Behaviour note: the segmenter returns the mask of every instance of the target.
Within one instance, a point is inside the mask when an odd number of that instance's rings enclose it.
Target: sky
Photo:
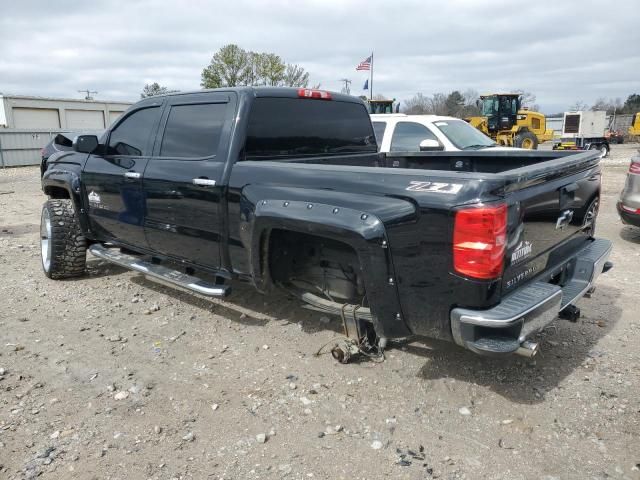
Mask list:
[[[299,64],[310,73],[311,83],[328,90],[340,91],[342,78],[352,79],[351,94],[360,94],[369,72],[356,72],[356,65],[374,52],[373,93],[402,101],[414,95],[472,89],[482,93],[520,89],[533,93],[541,110],[546,113],[562,112],[579,100],[591,105],[599,97],[626,99],[630,93],[640,93],[640,5],[637,0],[595,1],[428,0],[216,1],[101,0],[83,1],[61,0],[3,0],[0,10],[0,93],[83,99],[80,89],[99,91],[95,99],[136,101],[146,83],[157,82],[174,90],[199,90],[201,72],[219,48],[232,42],[247,50],[276,53],[287,62]]]

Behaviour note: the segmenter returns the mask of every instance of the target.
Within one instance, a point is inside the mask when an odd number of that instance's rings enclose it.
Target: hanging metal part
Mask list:
[[[332,346],[331,353],[334,359],[341,363],[346,364],[358,355],[362,355],[373,361],[380,362],[384,361],[384,350],[389,339],[377,337],[373,328],[370,309],[360,305],[342,304],[325,299],[307,292],[301,295],[303,300],[307,303],[306,308],[328,314],[339,315],[342,321],[345,338]]]

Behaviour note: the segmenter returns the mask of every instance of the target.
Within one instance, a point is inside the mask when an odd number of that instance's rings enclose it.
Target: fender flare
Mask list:
[[[337,240],[350,246],[356,252],[363,274],[363,278],[375,329],[379,336],[392,337],[399,337],[411,335],[402,313],[390,248],[384,224],[377,215],[347,207],[322,203],[293,200],[280,200],[264,199],[257,202],[250,223],[249,234],[250,274],[257,289],[264,292],[271,283],[270,278],[265,278],[262,269],[263,254],[262,247],[273,229],[287,230]]]
[[[81,187],[79,175],[71,171],[54,168],[46,171],[42,177],[42,189],[45,194],[49,195],[52,188],[60,188],[66,191],[74,206],[81,229],[85,233],[89,233],[89,223],[82,203],[81,192]]]

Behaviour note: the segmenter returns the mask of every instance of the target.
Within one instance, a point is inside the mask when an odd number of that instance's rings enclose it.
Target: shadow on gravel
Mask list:
[[[335,317],[329,317],[329,322],[320,322],[321,313],[302,308],[302,303],[296,298],[282,291],[277,290],[267,295],[257,292],[253,286],[247,283],[238,281],[233,284],[231,296],[223,298],[207,298],[148,278],[143,275],[132,272],[133,276],[127,280],[141,287],[172,298],[177,301],[186,303],[207,313],[211,313],[223,316],[237,323],[249,326],[258,326],[273,321],[285,324],[295,323],[299,324],[303,332],[310,333],[328,329],[342,335],[342,327],[339,319]],[[92,278],[99,278],[105,276],[115,275],[131,271],[127,269],[99,259],[89,257],[87,264],[88,275]],[[82,281],[84,277],[79,277],[68,281]]]
[[[195,294],[149,279],[142,275],[131,277],[130,281],[138,285],[210,313],[222,316],[242,325],[251,326],[258,326],[265,325],[269,322],[279,322],[283,324],[298,323],[304,333],[312,333],[322,330],[330,330],[341,334],[342,330],[338,320],[333,317],[327,324],[319,321],[321,314],[304,309],[298,299],[283,292],[277,291],[269,295],[263,295],[256,291],[252,285],[238,282],[234,283],[231,296],[223,298],[203,298]]]
[[[496,393],[514,402],[525,404],[533,404],[543,402],[547,393],[551,392],[569,375],[584,364],[589,358],[595,361],[608,353],[594,349],[600,339],[611,331],[621,316],[623,310],[616,304],[621,292],[617,289],[600,285],[591,299],[581,300],[582,316],[578,323],[573,324],[565,320],[558,319],[554,324],[557,328],[549,327],[534,339],[541,343],[541,351],[535,358],[529,359],[513,356],[502,358],[489,358],[476,355],[446,342],[425,341],[426,346],[406,345],[406,351],[429,359],[417,375],[424,380],[433,380],[446,378],[487,387]],[[596,303],[607,307],[595,309]]]
[[[541,344],[541,351],[533,360],[515,356],[496,358],[481,357],[451,343],[429,339],[420,339],[420,343],[412,341],[395,341],[390,345],[389,350],[395,349],[428,359],[416,375],[423,380],[436,380],[451,377],[459,381],[487,387],[496,393],[516,403],[531,404],[543,402],[546,394],[554,390],[569,375],[590,359],[594,361],[608,353],[593,349],[600,339],[609,333],[621,316],[623,310],[617,305],[621,290],[607,286],[599,286],[591,299],[581,299],[582,317],[576,324],[560,319],[533,339]],[[339,317],[329,317],[329,321],[321,322],[322,314],[304,309],[298,299],[284,292],[276,291],[268,295],[259,294],[251,284],[234,282],[232,295],[225,298],[206,298],[147,278],[140,274],[127,279],[136,285],[190,305],[207,314],[219,315],[246,326],[263,326],[270,322],[279,322],[283,325],[297,323],[305,333],[313,333],[324,330],[336,332],[336,342],[342,338],[342,327]],[[96,260],[87,264],[93,278],[128,271],[109,263]]]
[[[620,238],[626,241],[631,242],[636,244],[640,244],[640,227],[636,227],[628,225],[619,230],[619,234]]]

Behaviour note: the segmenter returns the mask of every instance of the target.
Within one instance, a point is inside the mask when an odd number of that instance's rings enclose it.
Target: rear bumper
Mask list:
[[[566,261],[572,265],[570,276],[562,286],[540,281],[533,282],[504,297],[499,305],[487,310],[479,310],[460,308],[454,308],[450,315],[452,334],[456,343],[479,354],[490,355],[510,354],[516,352],[531,334],[538,332],[554,320],[560,312],[583,296],[592,286],[599,274],[610,269],[612,265],[608,261],[612,246],[610,240],[596,239]]]
[[[623,223],[635,226],[640,227],[640,214],[631,212],[624,209],[622,202],[617,202],[617,208],[619,215],[622,219]]]

